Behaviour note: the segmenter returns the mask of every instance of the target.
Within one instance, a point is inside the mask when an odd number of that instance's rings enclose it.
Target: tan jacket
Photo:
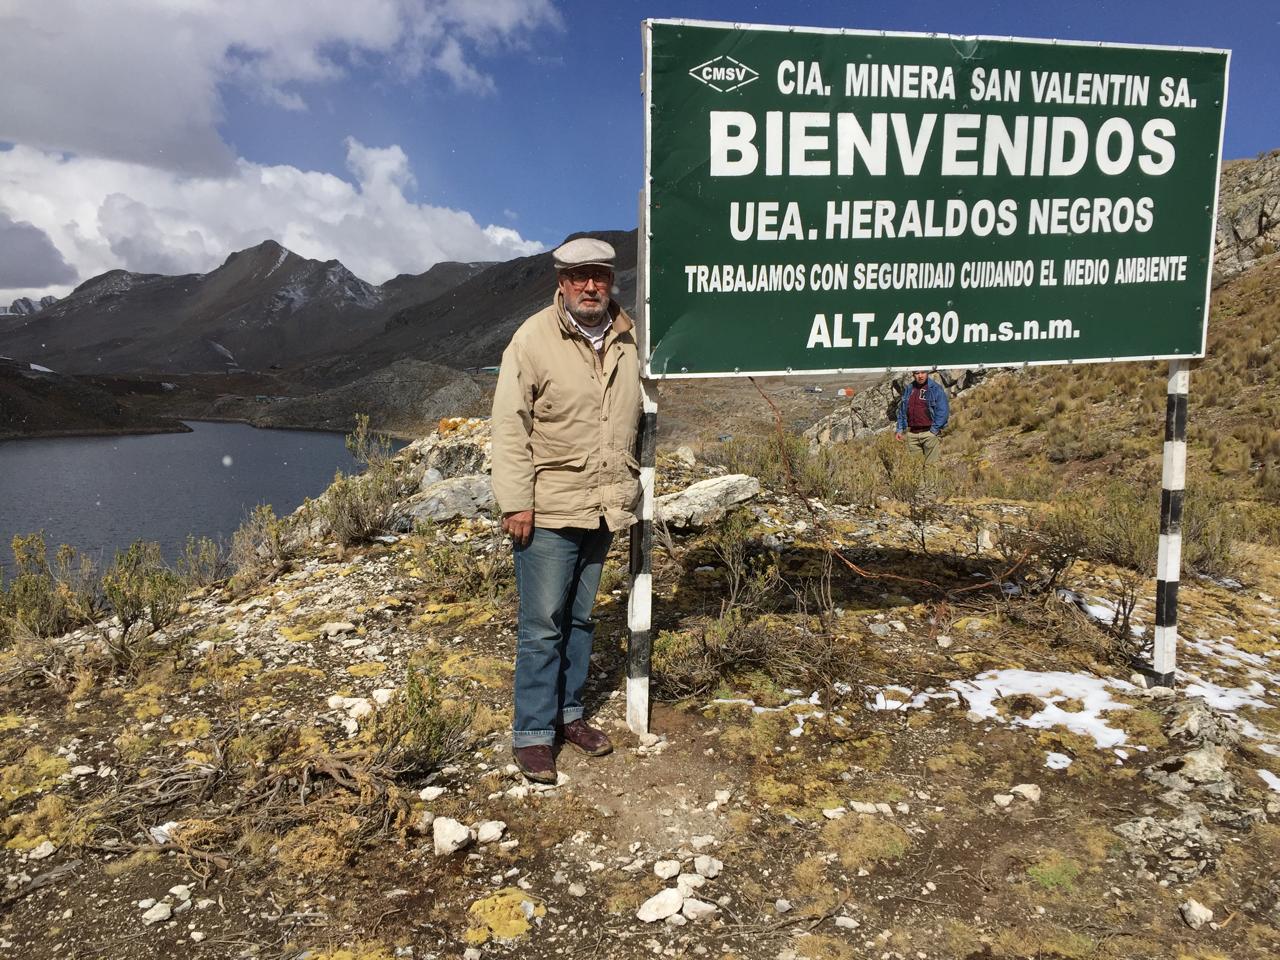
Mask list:
[[[642,409],[638,357],[631,318],[611,300],[612,325],[599,355],[575,327],[558,291],[552,304],[523,322],[503,354],[492,410],[492,481],[496,499],[503,514],[533,510],[535,527],[553,528],[570,527],[595,529],[603,517],[611,531],[631,526],[640,491],[639,466],[635,456],[636,438]]]

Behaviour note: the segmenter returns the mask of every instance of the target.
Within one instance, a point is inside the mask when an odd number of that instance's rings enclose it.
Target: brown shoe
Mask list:
[[[513,754],[516,764],[527,779],[534,782],[546,784],[555,784],[558,779],[551,746],[542,744],[523,747],[513,747]]]
[[[560,734],[566,742],[570,743],[581,753],[595,757],[606,755],[612,751],[613,746],[607,735],[602,731],[589,725],[582,719],[576,719],[566,724],[558,730]]]

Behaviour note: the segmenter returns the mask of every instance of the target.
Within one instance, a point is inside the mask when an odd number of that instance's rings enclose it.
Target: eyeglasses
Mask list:
[[[575,269],[563,271],[561,276],[575,287],[584,287],[588,281],[594,281],[599,288],[611,285],[613,275],[612,271],[602,268],[594,269]]]

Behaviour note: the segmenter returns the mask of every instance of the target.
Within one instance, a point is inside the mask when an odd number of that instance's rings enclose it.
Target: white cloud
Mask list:
[[[268,102],[289,110],[305,110],[307,85],[340,78],[354,61],[406,78],[433,71],[461,90],[482,94],[493,91],[494,81],[477,61],[505,47],[525,47],[534,31],[561,26],[552,0],[226,0],[113,0],[109,3],[63,0],[29,0],[24,4],[0,3],[0,52],[4,91],[0,99],[0,140],[44,149],[122,160],[193,174],[236,175],[237,162],[217,129],[223,114],[219,89],[231,83]]]
[[[419,273],[440,260],[500,260],[539,252],[543,246],[507,226],[481,225],[467,212],[410,201],[404,192],[414,185],[408,156],[399,146],[369,147],[349,137],[345,144],[352,182],[331,174],[282,165],[259,165],[239,158],[228,177],[195,177],[116,160],[72,156],[21,146],[0,153],[0,215],[42,231],[82,279],[116,268],[159,273],[207,272],[232,253],[271,237],[302,256],[323,260],[336,258],[365,280],[380,284],[398,273]],[[0,290],[0,302],[35,293],[66,294],[68,287],[33,288],[11,278],[12,288]]]

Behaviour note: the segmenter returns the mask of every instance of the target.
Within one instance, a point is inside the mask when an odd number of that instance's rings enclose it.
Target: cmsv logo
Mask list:
[[[758,78],[758,73],[738,60],[723,54],[689,70],[691,76],[719,92],[730,92],[745,86]]]

